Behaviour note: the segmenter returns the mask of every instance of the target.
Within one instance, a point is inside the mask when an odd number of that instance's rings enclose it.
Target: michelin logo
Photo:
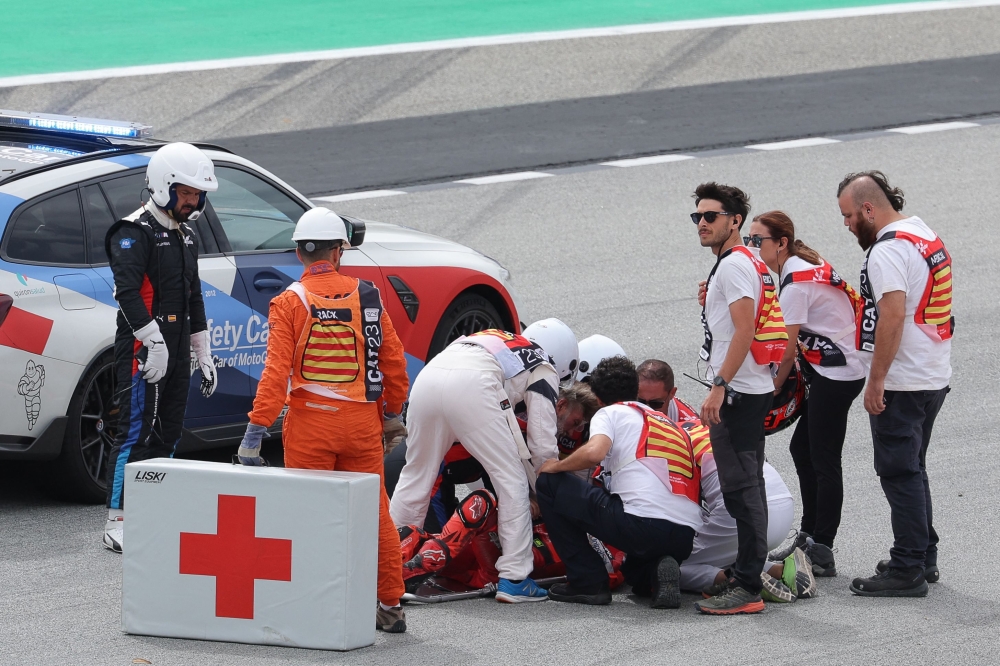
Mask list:
[[[20,378],[17,389],[18,394],[24,397],[26,414],[28,422],[28,429],[32,430],[39,418],[41,407],[41,390],[44,385],[45,377],[45,371],[43,365],[36,365],[30,358],[27,362],[24,375]]]

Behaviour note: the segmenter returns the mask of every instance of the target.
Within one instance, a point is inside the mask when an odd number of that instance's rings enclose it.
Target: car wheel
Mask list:
[[[107,463],[117,430],[117,407],[113,401],[116,383],[113,354],[109,352],[99,357],[81,380],[70,403],[66,430],[62,450],[59,457],[54,463],[57,482],[54,493],[62,499],[85,503],[100,503],[106,500],[106,473]]]
[[[474,293],[465,293],[459,295],[447,308],[438,325],[433,336],[426,360],[429,361],[449,344],[461,336],[492,328],[504,328],[503,320],[494,305],[484,297]]]

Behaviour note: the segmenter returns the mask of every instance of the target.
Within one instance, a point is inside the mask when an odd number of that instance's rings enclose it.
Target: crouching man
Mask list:
[[[538,503],[552,541],[566,567],[567,582],[550,587],[550,600],[589,604],[607,604],[611,601],[606,564],[589,543],[588,534],[627,553],[621,572],[638,596],[650,596],[652,608],[676,608],[680,606],[679,563],[690,555],[695,534],[702,521],[699,500],[700,471],[695,463],[691,441],[686,432],[649,407],[636,402],[639,380],[634,364],[622,355],[602,360],[590,375],[591,388],[603,406],[590,421],[590,439],[564,460],[548,460],[542,465],[536,487]],[[572,472],[601,464],[604,488],[591,486]]]

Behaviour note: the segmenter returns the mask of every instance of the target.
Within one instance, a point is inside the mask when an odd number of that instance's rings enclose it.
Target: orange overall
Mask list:
[[[389,513],[389,501],[384,488],[382,435],[383,421],[379,400],[374,402],[370,384],[366,400],[365,391],[346,391],[353,399],[336,399],[301,386],[289,391],[289,380],[294,376],[302,377],[303,370],[319,364],[296,357],[302,353],[301,341],[318,327],[298,294],[288,289],[270,302],[267,356],[250,417],[252,423],[269,427],[276,420],[285,404],[289,407],[284,419],[282,433],[285,466],[291,468],[332,470],[378,474],[382,480],[379,521],[378,572],[377,597],[385,605],[396,605],[404,592],[399,537]],[[381,308],[381,344],[377,346],[377,369],[382,375],[381,399],[387,412],[399,413],[407,396],[408,382],[403,347],[386,312]],[[312,298],[349,300],[359,289],[358,280],[339,274],[329,262],[319,262],[308,266],[299,281]],[[371,341],[359,340],[351,358],[365,365],[357,375],[360,382],[372,367],[364,362],[370,357]],[[307,349],[310,358],[316,357]]]

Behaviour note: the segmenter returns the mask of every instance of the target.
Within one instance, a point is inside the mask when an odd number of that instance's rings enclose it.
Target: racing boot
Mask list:
[[[106,525],[102,540],[102,545],[113,552],[121,554],[123,551],[123,517],[119,516],[113,519],[109,518],[106,522]]]

